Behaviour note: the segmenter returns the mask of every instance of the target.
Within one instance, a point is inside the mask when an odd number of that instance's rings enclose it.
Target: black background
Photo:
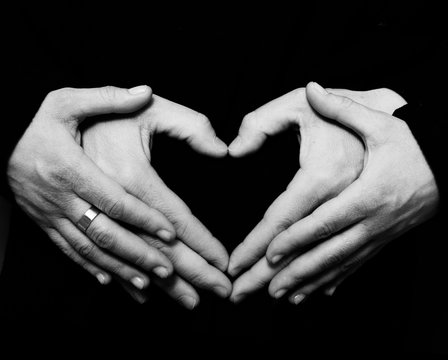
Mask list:
[[[94,6],[88,2],[65,2],[55,6],[39,4],[18,6],[9,10],[4,34],[7,45],[9,99],[2,139],[7,154],[33,116],[46,93],[59,87],[134,86],[147,83],[159,95],[206,114],[220,137],[228,144],[234,138],[244,115],[265,103],[313,80],[325,86],[361,90],[389,87],[399,92],[409,101],[425,99],[425,86],[435,86],[441,68],[435,50],[443,34],[439,12],[428,5],[372,1],[368,2],[297,2],[293,7],[280,4],[260,5],[250,9],[218,3],[204,7],[124,3],[120,5]],[[201,292],[201,305],[192,312],[184,310],[155,288],[151,288],[151,301],[143,306],[135,304],[117,285],[103,287],[64,256],[27,217],[15,209],[5,267],[0,279],[0,320],[11,337],[48,339],[63,332],[96,333],[113,339],[127,336],[140,339],[178,336],[213,337],[227,343],[234,338],[249,338],[254,348],[297,348],[301,350],[372,351],[391,349],[402,351],[447,351],[446,339],[448,322],[444,289],[446,283],[440,219],[435,219],[395,241],[342,285],[331,299],[318,295],[298,307],[271,299],[264,290],[237,306]],[[285,133],[269,140],[259,153],[244,159],[209,159],[196,154],[185,145],[162,135],[157,137],[153,149],[154,167],[170,187],[185,200],[195,214],[231,252],[261,218],[266,208],[286,186],[298,168],[298,143],[293,133]]]

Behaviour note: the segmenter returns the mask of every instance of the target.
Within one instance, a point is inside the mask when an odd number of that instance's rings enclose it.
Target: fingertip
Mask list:
[[[230,156],[235,157],[241,156],[241,152],[242,140],[240,136],[237,136],[228,147],[228,151]]]
[[[228,269],[229,263],[229,256],[226,250],[220,241],[216,239],[216,245],[220,248],[213,256],[210,260],[211,263],[218,269],[223,272],[224,272]]]
[[[173,271],[172,267],[158,266],[153,269],[154,274],[156,274],[159,278],[164,279],[168,278],[171,274],[172,276]]]
[[[296,293],[291,296],[290,296],[289,300],[291,304],[295,305],[299,305],[301,303],[306,299],[307,295],[302,293]]]
[[[241,303],[247,296],[248,295],[244,293],[234,294],[232,293],[229,299],[232,303],[237,304]]]
[[[110,275],[102,272],[100,272],[95,275],[95,276],[98,281],[101,285],[106,285],[110,283],[111,281],[112,280]]]
[[[216,136],[215,136],[213,140],[215,152],[215,155],[218,157],[225,157],[228,153],[228,147],[221,139]]]
[[[217,285],[213,287],[214,292],[220,297],[224,299],[230,296],[231,292],[231,287],[221,285]]]
[[[321,86],[321,85],[316,82],[309,82],[306,87],[306,91],[312,91],[316,92],[321,95],[325,95],[329,93]]]
[[[284,257],[283,254],[275,253],[270,253],[272,254],[267,254],[267,257],[266,255],[268,262],[272,265],[277,265],[283,258]]]
[[[149,96],[152,94],[152,90],[149,86],[145,85],[141,85],[128,89],[129,94],[133,95],[134,96],[141,96],[145,95]]]
[[[240,272],[240,268],[239,267],[233,259],[231,258],[229,261],[228,267],[227,269],[227,273],[233,277],[235,277]]]
[[[197,307],[200,301],[200,298],[195,296],[187,295],[182,295],[178,300],[183,307],[190,311]]]
[[[226,257],[221,257],[215,261],[215,266],[220,270],[223,272],[224,272],[228,269],[229,263],[229,259]]]
[[[169,242],[173,241],[176,237],[176,233],[173,231],[168,230],[164,229],[160,229],[162,230],[157,231],[156,235],[162,240],[166,242]]]
[[[327,288],[324,292],[325,295],[330,297],[333,296],[337,288],[337,286],[332,286],[334,287]]]
[[[228,152],[231,157],[238,158],[243,157],[251,154],[255,152],[260,148],[264,141],[264,138],[262,134],[258,134],[259,136],[244,136],[238,135],[231,143],[228,148]]]

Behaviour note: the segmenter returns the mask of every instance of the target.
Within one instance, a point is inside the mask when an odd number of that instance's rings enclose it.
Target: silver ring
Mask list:
[[[100,214],[100,210],[99,210],[95,207],[93,206],[90,208],[85,212],[77,223],[78,228],[84,232],[85,233],[90,225],[96,217]]]

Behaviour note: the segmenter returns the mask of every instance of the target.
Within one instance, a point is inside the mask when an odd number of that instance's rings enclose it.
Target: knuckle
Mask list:
[[[118,261],[114,261],[114,262],[107,265],[106,267],[110,272],[119,276],[125,280],[128,280],[129,277],[128,272],[127,266],[122,263]]]
[[[134,260],[135,265],[136,265],[141,268],[145,268],[151,261],[148,256],[147,252],[142,252],[137,255],[136,256]]]
[[[47,170],[47,175],[49,179],[60,187],[65,189],[72,188],[79,182],[79,174],[71,165],[63,163],[58,163],[60,164],[55,164],[48,166],[48,164],[38,164],[39,170],[42,174]]]
[[[315,231],[315,237],[317,240],[321,240],[325,239],[329,237],[333,234],[333,227],[327,222],[323,221],[319,223],[318,224]]]
[[[295,208],[288,211],[284,210],[280,217],[278,213],[276,208],[275,209],[272,207],[268,208],[263,217],[262,222],[266,225],[272,230],[275,235],[289,228],[294,222],[295,214],[294,215]]]
[[[197,112],[195,117],[195,121],[196,125],[200,128],[204,128],[208,127],[210,123],[208,117],[201,113]]]
[[[258,117],[257,116],[256,111],[252,111],[244,116],[243,121],[243,123],[246,128],[257,129],[259,125]]]
[[[285,232],[285,235],[289,235],[288,231],[289,227],[293,224],[293,220],[287,217],[283,217],[278,219],[272,220],[273,219],[268,217],[263,220],[264,222],[272,224],[272,229],[274,234],[277,234],[281,232]]]
[[[82,257],[90,259],[94,257],[93,256],[95,252],[95,245],[90,243],[86,243],[80,245],[77,250],[78,252]]]
[[[286,287],[290,287],[301,283],[305,281],[305,278],[302,270],[298,268],[288,268],[286,272],[280,276],[276,277],[271,282],[270,288],[271,287],[274,289],[278,289]]]
[[[139,173],[136,168],[137,167],[130,165],[132,164],[126,164],[120,168],[120,170],[118,174],[116,174],[117,178],[118,179],[119,179],[122,184],[127,184],[131,185],[136,183],[136,179],[138,179],[139,175]]]
[[[307,175],[310,179],[311,183],[314,184],[316,189],[324,188],[328,190],[329,186],[334,184],[336,178],[330,169],[321,169],[323,168],[312,171],[310,171]]]
[[[191,234],[191,226],[188,221],[184,220],[180,221],[175,221],[173,224],[175,228],[176,232],[178,238],[183,239],[185,239],[189,237],[189,234]]]
[[[152,239],[153,240],[148,242],[150,246],[152,246],[158,250],[161,253],[170,258],[175,252],[173,252],[172,245],[169,244],[160,240]]]
[[[104,249],[113,249],[115,245],[115,240],[113,235],[109,233],[110,232],[101,226],[96,225],[96,226],[93,224],[87,229],[88,235],[93,242],[94,242],[100,247]]]
[[[353,269],[359,266],[362,262],[362,258],[359,256],[355,256],[354,258],[349,261],[346,262],[341,265],[340,268],[341,273],[346,274],[351,272],[352,270]]]
[[[354,101],[348,97],[344,96],[340,96],[339,98],[341,108],[348,109],[352,107],[354,103]]]
[[[292,91],[293,96],[298,104],[300,104],[304,103],[305,100],[306,102],[306,89],[303,87],[299,88],[297,88]]]
[[[67,88],[62,88],[49,92],[45,98],[43,103],[45,107],[49,107],[53,109],[57,109],[62,110],[73,107],[74,101],[73,94],[76,89],[65,87]]]
[[[123,217],[124,213],[124,199],[118,199],[112,200],[106,199],[108,200],[104,200],[103,207],[104,212],[109,216],[116,219],[120,219]]]
[[[203,272],[197,271],[193,272],[189,275],[189,281],[193,284],[202,288],[213,288],[214,283],[214,279],[208,274]]]
[[[101,98],[104,102],[109,104],[113,103],[117,96],[117,89],[113,86],[106,86],[99,88],[99,93]]]
[[[326,256],[323,260],[321,266],[321,270],[325,270],[333,268],[337,266],[343,261],[344,257],[344,256],[342,252],[335,252]]]

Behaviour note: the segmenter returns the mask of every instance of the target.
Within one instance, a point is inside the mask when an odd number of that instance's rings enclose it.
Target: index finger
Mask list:
[[[270,243],[277,235],[308,214],[317,207],[326,196],[322,191],[323,187],[317,179],[312,178],[312,175],[300,169],[289,185],[286,191],[281,194],[271,205],[266,212],[263,218],[236,249],[231,255],[228,272],[234,276],[244,269],[252,265],[264,255]]]
[[[192,213],[186,204],[170,189],[166,185],[153,168],[149,167],[145,171],[145,176],[139,178],[140,183],[136,186],[139,192],[139,196],[144,202],[157,209],[166,216],[173,225],[176,231],[178,238],[189,247],[218,268],[223,271],[227,270],[228,260],[228,255],[226,250],[219,240],[215,238],[212,234]]]
[[[78,196],[95,206],[111,218],[122,221],[157,236],[163,240],[168,241],[174,239],[176,234],[172,224],[164,215],[155,209],[150,207],[142,201],[124,190],[121,186],[110,178],[99,168],[95,165],[89,157],[82,152],[78,147],[74,147],[73,151],[78,153],[76,164],[70,164],[63,175],[64,181],[68,182]]]

